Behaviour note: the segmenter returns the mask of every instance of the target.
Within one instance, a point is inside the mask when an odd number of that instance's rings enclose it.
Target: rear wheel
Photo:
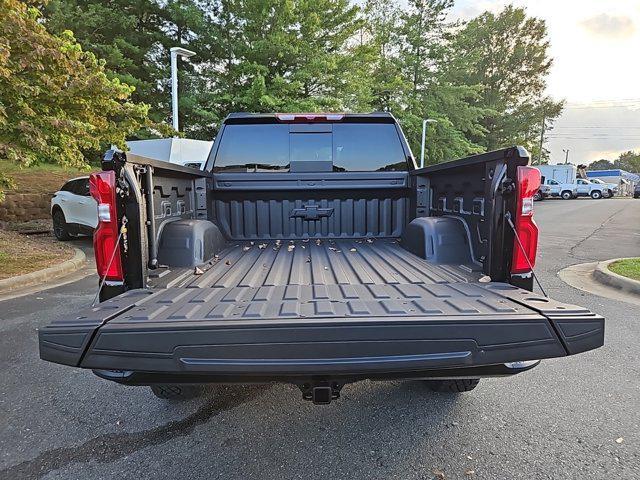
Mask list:
[[[448,393],[458,393],[472,391],[479,383],[480,379],[457,379],[453,380],[426,380],[427,385],[432,391]]]
[[[66,241],[72,238],[69,232],[65,217],[61,210],[55,210],[52,216],[53,224],[53,228],[54,234],[57,239],[61,241]]]
[[[155,385],[149,386],[155,396],[161,399],[175,401],[182,401],[195,398],[201,394],[204,389],[198,385],[170,385],[163,384],[159,385]]]
[[[567,190],[561,193],[561,197],[565,200],[568,200],[573,198],[573,195],[571,191]]]
[[[538,191],[534,194],[533,199],[535,201],[540,201],[544,198],[543,197],[540,192],[541,191]]]
[[[602,198],[602,192],[597,190],[593,190],[595,191],[592,191],[590,195],[591,195],[592,199],[598,199]]]

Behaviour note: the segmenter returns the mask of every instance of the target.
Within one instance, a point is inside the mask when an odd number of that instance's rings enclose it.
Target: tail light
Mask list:
[[[98,224],[93,237],[94,248],[97,270],[100,277],[112,281],[123,281],[124,278],[118,243],[119,234],[117,213],[116,209],[115,172],[111,171],[104,171],[90,175],[90,194],[96,201],[98,205]]]
[[[518,238],[514,239],[511,273],[516,274],[530,272],[535,263],[538,239],[538,228],[533,219],[533,197],[540,187],[541,181],[541,175],[538,169],[531,167],[525,167],[521,166],[517,168],[517,185],[516,189],[517,197],[516,214],[514,223]]]

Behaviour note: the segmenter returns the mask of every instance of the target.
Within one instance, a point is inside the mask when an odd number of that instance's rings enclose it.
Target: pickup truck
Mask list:
[[[389,114],[232,114],[224,120],[203,171],[112,151],[103,159],[103,171],[91,176],[91,191],[98,204],[99,223],[94,236],[100,304],[56,320],[39,331],[40,357],[48,361],[91,370],[99,377],[124,384],[149,386],[159,398],[188,399],[199,392],[202,384],[287,382],[299,386],[303,398],[322,405],[338,398],[343,385],[362,380],[420,379],[435,391],[458,392],[472,390],[482,377],[510,376],[533,368],[542,359],[572,355],[604,345],[604,318],[581,307],[565,304],[531,291],[539,230],[533,220],[533,196],[540,186],[540,171],[530,167],[526,149],[514,147],[418,169],[398,122]]]
[[[614,192],[608,185],[604,184],[600,184],[596,182],[590,181],[586,179],[580,178],[576,179],[577,191],[577,196],[589,196],[594,199],[609,198],[613,196]]]
[[[541,179],[542,184],[549,187],[549,196],[554,197],[559,197],[565,200],[573,199],[578,197],[577,183],[561,183],[557,180],[549,178],[542,176]]]

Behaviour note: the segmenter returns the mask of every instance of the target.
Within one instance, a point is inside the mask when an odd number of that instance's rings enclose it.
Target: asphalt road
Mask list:
[[[35,331],[52,317],[72,313],[90,303],[96,283],[92,277],[0,304],[0,479],[37,478],[55,479],[142,478],[304,478],[421,479],[438,478],[440,471],[448,478],[507,479],[640,478],[640,313],[637,306],[591,295],[563,284],[556,273],[567,265],[621,256],[640,255],[640,200],[605,200],[546,201],[536,205],[536,217],[542,230],[538,271],[547,292],[556,299],[585,306],[607,318],[606,345],[601,349],[572,357],[546,361],[532,371],[509,379],[484,379],[475,391],[455,397],[432,393],[418,382],[362,383],[345,387],[340,400],[322,408],[302,401],[296,388],[285,385],[213,388],[206,397],[179,404],[169,404],[154,398],[145,387],[124,387],[99,379],[88,372],[39,361]]]

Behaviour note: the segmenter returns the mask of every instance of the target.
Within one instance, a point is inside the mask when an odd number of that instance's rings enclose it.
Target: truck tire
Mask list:
[[[432,391],[448,393],[458,393],[472,391],[479,383],[480,379],[458,379],[454,380],[430,380],[426,381],[428,386]]]
[[[561,193],[561,198],[565,200],[568,200],[574,198],[572,192],[568,190],[566,190]]]
[[[173,385],[163,384],[155,385],[150,386],[153,393],[157,398],[174,401],[183,401],[195,398],[202,393],[202,387],[197,385],[183,385],[177,384]]]
[[[593,190],[590,195],[592,199],[601,199],[602,197],[602,192],[597,190]]]
[[[69,241],[72,237],[69,232],[68,228],[64,214],[61,209],[57,209],[52,213],[53,228],[54,234],[56,238],[60,241]]]

